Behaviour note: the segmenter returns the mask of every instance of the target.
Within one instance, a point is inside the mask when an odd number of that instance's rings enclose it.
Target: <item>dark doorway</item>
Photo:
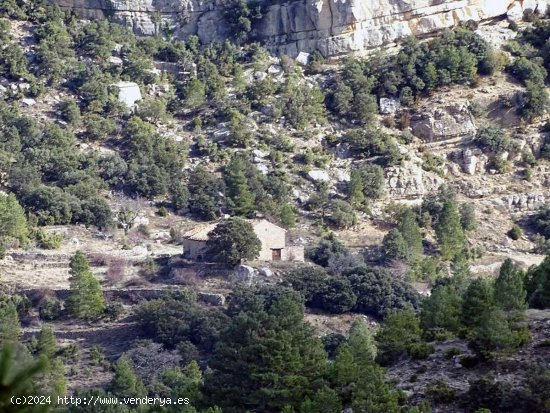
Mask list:
[[[275,261],[280,261],[282,258],[282,249],[272,249],[272,260]]]

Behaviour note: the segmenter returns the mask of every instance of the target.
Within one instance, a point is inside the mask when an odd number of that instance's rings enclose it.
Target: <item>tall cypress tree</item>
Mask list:
[[[366,198],[363,191],[364,191],[363,179],[359,170],[355,170],[351,172],[350,180],[348,184],[348,198],[350,202],[353,206],[357,208],[362,206],[365,202]]]
[[[39,334],[37,348],[39,354],[50,358],[54,356],[57,350],[57,344],[53,328],[51,326],[45,325],[41,330]]]
[[[399,222],[398,229],[402,235],[407,245],[409,262],[419,258],[423,252],[422,237],[418,223],[415,214],[412,210],[408,209],[401,215]]]
[[[466,240],[460,220],[460,216],[457,208],[456,201],[448,199],[444,201],[442,209],[439,218],[438,224],[436,228],[436,233],[440,248],[442,258],[448,260],[454,259],[465,253],[466,249]]]
[[[228,204],[231,213],[241,216],[250,216],[254,211],[254,196],[249,190],[247,178],[245,174],[245,167],[244,160],[240,157],[234,157],[226,169],[226,173],[225,180],[227,188]]]
[[[84,319],[91,319],[99,317],[103,313],[105,306],[105,302],[99,281],[95,278],[90,270],[89,264],[83,252],[78,250],[70,260],[70,295],[67,303],[67,307],[72,315],[77,318]]]

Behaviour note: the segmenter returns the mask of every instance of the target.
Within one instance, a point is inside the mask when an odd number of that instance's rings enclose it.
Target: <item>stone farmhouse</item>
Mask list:
[[[286,230],[272,223],[265,219],[251,219],[247,220],[253,227],[255,234],[261,242],[261,250],[258,259],[262,261],[289,261],[304,262],[304,246],[292,246],[287,244]],[[206,225],[192,229],[183,235],[183,257],[195,261],[201,261],[205,259],[206,246],[208,239],[208,234],[218,225],[219,221],[217,221]]]

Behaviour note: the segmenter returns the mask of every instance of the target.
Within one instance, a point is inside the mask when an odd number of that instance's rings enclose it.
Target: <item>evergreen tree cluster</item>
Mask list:
[[[424,300],[420,314],[420,324],[422,328],[422,333],[426,339],[444,339],[454,335],[469,339],[472,347],[484,357],[489,357],[496,352],[512,350],[530,340],[524,312],[527,307],[525,283],[525,274],[516,267],[511,260],[507,259],[501,267],[499,274],[495,280],[477,278],[466,284],[464,279],[454,278],[435,286],[430,297]]]

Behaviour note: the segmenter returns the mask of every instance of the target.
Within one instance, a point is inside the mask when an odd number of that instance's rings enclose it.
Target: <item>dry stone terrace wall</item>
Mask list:
[[[524,10],[544,12],[547,7],[547,0],[310,0],[264,1],[264,16],[255,26],[255,33],[272,52],[296,57],[299,52],[311,52],[318,49],[326,58],[354,52],[362,52],[388,45],[408,35],[426,36],[454,26],[463,21],[473,21],[480,22],[507,15],[515,19],[521,18]],[[73,9],[83,17],[88,19],[103,18],[109,15],[131,27],[137,34],[154,34],[159,28],[158,17],[173,27],[178,35],[182,37],[196,33],[203,42],[220,41],[228,37],[228,25],[223,15],[228,2],[220,0],[48,0],[54,4]]]

